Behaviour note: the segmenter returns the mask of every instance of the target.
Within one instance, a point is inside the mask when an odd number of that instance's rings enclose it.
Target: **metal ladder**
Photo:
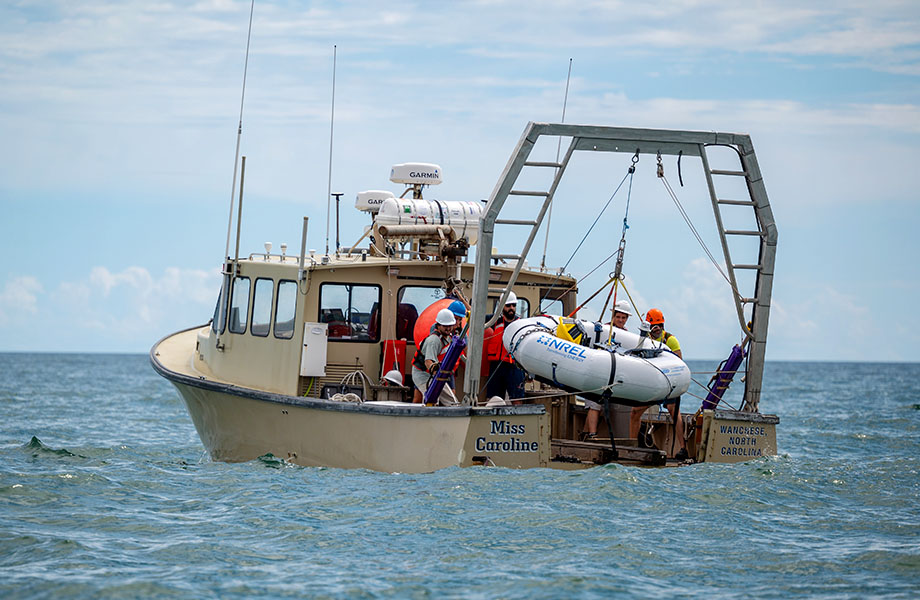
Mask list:
[[[740,326],[750,340],[749,360],[761,365],[765,357],[765,341],[769,317],[775,259],[776,229],[763,181],[749,137],[745,143],[725,144],[700,144],[700,154],[727,269]],[[722,206],[748,206],[753,209],[757,228],[742,230],[724,229]],[[758,237],[758,262],[754,264],[736,263],[732,261],[729,245],[729,237]],[[738,153],[741,170],[711,169],[706,148],[713,145],[729,147]],[[714,176],[721,178],[744,177],[749,199],[743,200],[722,198],[717,194]],[[762,374],[761,370],[747,375],[743,411],[758,412]],[[737,271],[752,270],[756,272],[753,294],[747,297],[741,295],[738,285]],[[750,330],[744,312],[745,305],[751,305]],[[756,381],[750,382],[752,376]]]
[[[560,162],[527,161],[534,144],[529,144],[520,160],[515,163],[515,168],[505,174],[502,180],[508,183],[508,189],[504,197],[513,196],[539,198],[543,200],[537,216],[534,220],[502,219],[496,217],[490,220],[490,248],[495,225],[504,225],[527,226],[531,228],[520,254],[492,254],[491,258],[497,260],[515,260],[516,264],[509,281],[501,288],[488,288],[488,294],[496,294],[500,296],[497,306],[503,306],[517,279],[547,211],[552,201],[559,183],[574,150],[572,144]],[[548,191],[516,190],[512,188],[526,167],[537,168],[554,168],[555,173]],[[497,309],[485,327],[493,325],[502,314]],[[485,231],[486,221],[484,216],[480,231]],[[480,252],[484,246],[480,246]]]

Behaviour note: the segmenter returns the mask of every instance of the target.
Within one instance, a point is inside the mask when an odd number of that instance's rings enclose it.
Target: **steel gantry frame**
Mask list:
[[[482,217],[474,274],[470,337],[464,387],[474,404],[478,401],[484,330],[498,319],[501,311],[496,311],[486,323],[488,294],[501,294],[497,306],[502,306],[518,277],[531,246],[568,164],[576,151],[697,156],[701,159],[741,330],[749,341],[743,411],[759,412],[777,238],[776,226],[750,136],[743,134],[731,133],[644,129],[529,122],[491,194]],[[491,254],[496,225],[530,226],[531,231],[521,252],[515,255]],[[539,138],[545,136],[571,139],[568,148],[560,162],[539,162],[527,160]],[[541,200],[536,218],[532,220],[499,219],[499,215],[509,196],[525,196]],[[723,225],[722,206],[750,206],[754,211],[757,228],[748,230],[726,230]],[[737,264],[732,262],[728,240],[732,236],[748,236],[759,240],[757,264]],[[552,168],[556,171],[548,190],[540,191],[515,189],[515,184],[525,168]],[[738,170],[710,169],[707,150],[711,146],[728,146],[738,153],[740,165]],[[516,264],[509,281],[501,290],[489,290],[489,272],[492,258],[514,259]],[[715,183],[725,177],[744,177],[749,197],[744,200],[720,198]],[[756,273],[752,296],[742,296],[738,290],[736,271],[752,270]],[[744,307],[752,304],[750,328],[746,322]]]

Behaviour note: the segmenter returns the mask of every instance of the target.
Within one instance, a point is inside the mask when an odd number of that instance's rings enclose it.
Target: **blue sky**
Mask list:
[[[242,145],[247,162],[242,251],[259,252],[266,240],[298,248],[302,215],[310,216],[309,247],[324,248],[333,43],[338,47],[333,188],[345,192],[343,236],[353,242],[368,219],[350,209],[356,192],[367,189],[401,190],[387,180],[390,165],[414,160],[441,164],[446,181],[426,195],[445,200],[487,199],[527,121],[559,121],[569,57],[574,59],[566,122],[587,124],[747,132],[757,150],[780,235],[767,358],[775,360],[920,361],[918,238],[920,200],[914,179],[920,140],[920,3],[884,2],[503,2],[256,2]],[[215,300],[229,204],[249,2],[77,2],[4,2],[0,8],[0,278],[0,351],[145,351],[163,334],[208,320]],[[691,358],[719,358],[739,338],[727,287],[694,240],[654,175],[653,162],[643,157],[634,184],[625,272],[642,308],[659,305]],[[559,189],[564,209],[555,210],[547,263],[561,266],[624,174],[628,156],[591,157],[572,169],[578,180]],[[580,278],[615,248],[623,217],[623,196],[618,196],[568,270]],[[713,251],[718,249],[707,198],[690,188],[701,180],[688,160],[679,194]],[[583,297],[602,283],[612,263],[580,285]],[[672,184],[677,182],[673,162],[665,164]]]

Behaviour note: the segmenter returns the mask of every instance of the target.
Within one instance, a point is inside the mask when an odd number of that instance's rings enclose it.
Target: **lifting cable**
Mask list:
[[[597,216],[594,221],[565,264],[559,271],[549,287],[540,299],[540,308],[541,312],[543,302],[554,288],[559,278],[565,271],[590,234],[593,229],[621,188],[628,178],[630,183],[628,194],[631,194],[632,182],[633,176],[635,172],[635,166],[639,159],[639,149],[637,149],[635,154],[632,158],[632,163],[623,178],[618,185],[615,190]],[[629,197],[627,199],[627,210],[628,212]],[[625,217],[624,219],[624,236],[625,234]]]
[[[617,257],[615,269],[610,275],[610,278],[596,291],[569,314],[570,318],[588,303],[592,300],[609,284],[613,283],[600,315],[600,321],[604,320],[603,316],[609,303],[611,297],[614,293],[623,277],[622,270],[624,260],[626,243],[626,233],[629,228],[628,221],[628,215],[633,178],[631,177],[635,171],[635,166],[639,159],[638,149],[636,153],[632,158],[632,163],[628,169],[629,183],[621,237],[617,251],[614,253]]]
[[[673,189],[664,174],[664,170],[660,150],[657,157],[657,174],[669,195],[694,236],[714,266],[729,285],[738,299],[743,298],[735,286],[706,245],[698,231],[693,224],[689,216],[677,197]]]
[[[570,286],[564,290],[559,295],[559,297],[574,289],[588,277],[594,273],[598,269],[605,264],[617,254],[614,252],[609,255],[587,273]],[[552,286],[547,292],[547,294],[552,290]],[[541,299],[541,305],[546,296]],[[605,284],[601,289],[607,285]]]

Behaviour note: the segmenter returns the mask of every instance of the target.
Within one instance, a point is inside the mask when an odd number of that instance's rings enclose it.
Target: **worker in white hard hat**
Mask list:
[[[586,399],[585,403],[587,411],[584,429],[581,435],[581,440],[592,441],[597,437],[597,430],[600,414],[601,406],[599,403]],[[628,318],[633,315],[629,302],[625,300],[618,300],[614,307],[611,325],[616,328],[625,330]]]
[[[403,387],[403,374],[398,370],[394,369],[387,372],[381,380],[380,384],[384,386],[396,386]]]
[[[412,370],[412,379],[415,386],[423,395],[437,372],[441,362],[450,344],[453,331],[456,324],[456,317],[447,307],[437,313],[435,324],[435,331],[425,339],[413,359]],[[450,386],[445,384],[439,400],[441,404],[457,404],[456,398]]]
[[[525,377],[524,371],[517,365],[502,343],[502,338],[505,326],[517,319],[517,296],[512,290],[506,298],[501,317],[492,329],[491,335],[486,341],[486,355],[489,360],[489,375],[487,380],[486,395],[490,397],[497,396],[503,398],[508,397],[514,404],[520,404],[524,394],[523,386]]]
[[[633,315],[629,302],[625,300],[618,300],[615,305],[611,324],[614,327],[626,330],[626,322],[629,317]]]

